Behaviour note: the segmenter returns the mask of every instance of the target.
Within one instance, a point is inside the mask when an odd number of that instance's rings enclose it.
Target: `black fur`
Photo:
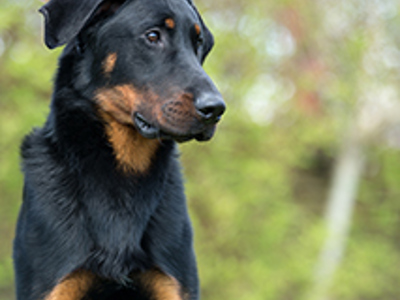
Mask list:
[[[91,6],[79,11],[81,0],[53,0],[42,9],[47,16],[46,38],[49,48],[68,43],[60,59],[50,113],[44,127],[35,130],[26,137],[22,145],[23,170],[25,175],[23,202],[20,213],[14,247],[17,300],[44,300],[61,281],[76,270],[85,270],[95,275],[96,280],[84,296],[67,300],[102,299],[155,299],[155,294],[140,285],[139,275],[155,268],[179,281],[183,294],[194,300],[199,298],[198,276],[192,242],[192,231],[186,205],[175,142],[192,139],[207,140],[212,136],[216,123],[224,109],[219,93],[200,66],[213,45],[212,37],[191,3],[185,0],[139,0],[117,1],[88,1]],[[176,92],[190,93],[193,97],[190,103],[201,116],[191,116],[189,123],[181,116],[189,116],[188,111],[178,111],[166,122],[158,120],[150,112],[155,108],[145,101],[139,105],[143,111],[131,111],[132,124],[123,124],[148,139],[159,139],[159,144],[146,171],[125,171],[120,168],[113,148],[105,131],[105,121],[99,113],[103,107],[95,100],[96,90],[128,84],[144,91],[152,91],[160,99],[173,103]],[[143,39],[145,31],[157,27],[165,40],[161,50]],[[110,52],[119,54],[111,75],[103,74],[102,63]],[[190,28],[195,23],[201,24],[203,44],[195,47],[197,39]],[[176,27],[168,31],[159,22],[170,16],[176,21]],[[139,112],[152,126],[140,128],[135,117]],[[213,115],[204,117],[204,105]]]

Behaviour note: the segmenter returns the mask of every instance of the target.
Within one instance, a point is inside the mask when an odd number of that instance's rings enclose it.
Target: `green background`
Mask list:
[[[195,230],[195,241],[202,287],[202,299],[269,300],[307,299],[313,287],[315,266],[325,237],[324,213],[333,172],[343,141],[352,127],[363,142],[366,159],[357,195],[350,233],[343,259],[330,290],[330,299],[353,300],[386,300],[400,299],[400,155],[400,127],[395,114],[399,100],[400,54],[400,3],[396,0],[349,0],[345,1],[303,0],[265,1],[257,0],[197,0],[197,5],[215,35],[217,44],[204,66],[224,95],[228,109],[213,140],[207,143],[192,142],[181,146],[187,194]],[[0,300],[14,300],[11,250],[15,224],[21,202],[22,176],[20,171],[19,146],[22,138],[34,127],[43,124],[49,109],[53,76],[60,51],[49,51],[42,42],[42,21],[37,9],[43,4],[39,1],[0,0]]]

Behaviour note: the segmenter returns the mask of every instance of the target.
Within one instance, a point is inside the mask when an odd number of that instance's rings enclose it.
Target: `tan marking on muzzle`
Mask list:
[[[175,131],[190,128],[193,121],[198,120],[199,118],[194,105],[193,95],[188,93],[178,93],[171,97],[171,100],[163,104],[157,116],[158,120],[160,124],[166,127],[173,127]]]

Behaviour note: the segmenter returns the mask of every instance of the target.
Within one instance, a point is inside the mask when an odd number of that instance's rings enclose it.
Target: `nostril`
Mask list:
[[[212,97],[206,99],[202,99],[196,103],[196,108],[199,115],[202,119],[208,123],[215,123],[219,121],[221,117],[225,110],[225,104],[224,102],[221,98],[217,97],[210,98]]]
[[[206,106],[208,107],[204,107],[200,109],[199,108],[199,112],[202,117],[206,119],[208,119],[212,118],[218,114],[219,116],[220,114],[221,113],[216,113],[216,107],[212,106]]]

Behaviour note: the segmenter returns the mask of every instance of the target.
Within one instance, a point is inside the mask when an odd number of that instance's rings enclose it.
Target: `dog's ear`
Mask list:
[[[39,10],[45,17],[45,42],[48,48],[52,49],[67,43],[78,34],[103,0],[52,0],[46,4]]]
[[[205,59],[214,46],[214,39],[213,35],[210,31],[206,25],[199,12],[192,0],[186,0],[188,3],[193,9],[197,15],[199,19],[203,29],[203,36],[204,40],[203,51],[201,58],[201,63],[203,63]]]

